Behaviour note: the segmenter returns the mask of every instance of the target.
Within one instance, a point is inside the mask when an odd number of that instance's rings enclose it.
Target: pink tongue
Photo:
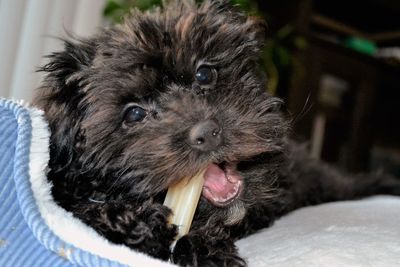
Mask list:
[[[207,169],[204,175],[204,186],[205,190],[203,190],[203,195],[208,199],[214,202],[225,202],[231,199],[236,196],[238,189],[238,183],[239,181],[237,176],[229,173],[225,174],[224,170],[221,169],[218,165],[214,164],[210,164]]]

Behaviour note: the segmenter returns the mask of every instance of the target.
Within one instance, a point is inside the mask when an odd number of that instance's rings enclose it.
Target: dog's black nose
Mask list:
[[[194,125],[191,129],[189,133],[189,140],[191,145],[196,148],[202,151],[210,151],[218,147],[221,143],[221,133],[222,131],[220,125],[214,120],[205,120]]]

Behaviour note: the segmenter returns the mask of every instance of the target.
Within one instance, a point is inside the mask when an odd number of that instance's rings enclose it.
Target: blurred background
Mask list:
[[[288,110],[294,122],[293,137],[298,140],[307,142],[313,157],[323,159],[350,171],[385,171],[400,176],[400,0],[371,0],[357,1],[335,0],[230,0],[250,14],[263,17],[268,23],[268,37],[261,61],[269,80],[266,90],[285,99]],[[62,44],[56,37],[66,37],[68,31],[78,36],[87,36],[95,33],[98,27],[120,22],[133,6],[145,11],[161,4],[161,0],[0,0],[0,96],[30,101],[35,88],[40,84],[41,75],[34,70],[46,61],[42,56],[62,48]]]

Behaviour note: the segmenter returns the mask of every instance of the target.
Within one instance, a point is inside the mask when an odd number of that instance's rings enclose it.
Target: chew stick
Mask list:
[[[173,244],[172,243],[172,248],[174,247],[176,240],[188,233],[190,228],[197,205],[201,194],[204,181],[203,177],[205,170],[203,170],[190,179],[184,179],[177,184],[169,188],[164,202],[164,205],[168,206],[173,212],[169,219],[169,222],[178,226],[178,234]]]

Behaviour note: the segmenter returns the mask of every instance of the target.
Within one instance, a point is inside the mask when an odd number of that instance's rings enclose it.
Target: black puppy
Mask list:
[[[245,15],[224,1],[206,1],[198,7],[193,0],[169,3],[164,9],[142,14],[136,11],[121,25],[105,29],[92,38],[76,41],[65,41],[65,50],[49,55],[49,63],[41,69],[47,74],[36,98],[36,104],[45,111],[52,133],[49,181],[54,185],[52,193],[58,203],[112,242],[125,245],[163,260],[171,259],[182,266],[242,266],[246,263],[238,256],[234,241],[272,223],[275,218],[296,208],[328,201],[352,199],[377,193],[400,194],[400,183],[388,177],[367,176],[349,177],[320,163],[309,160],[304,152],[286,139],[290,123],[280,110],[281,100],[266,93],[264,80],[257,63],[263,42],[265,28],[262,21]],[[171,210],[162,205],[167,188],[183,177],[192,176],[202,169],[206,169],[204,189],[190,233],[178,241],[172,253],[169,249],[177,228],[166,223]]]

